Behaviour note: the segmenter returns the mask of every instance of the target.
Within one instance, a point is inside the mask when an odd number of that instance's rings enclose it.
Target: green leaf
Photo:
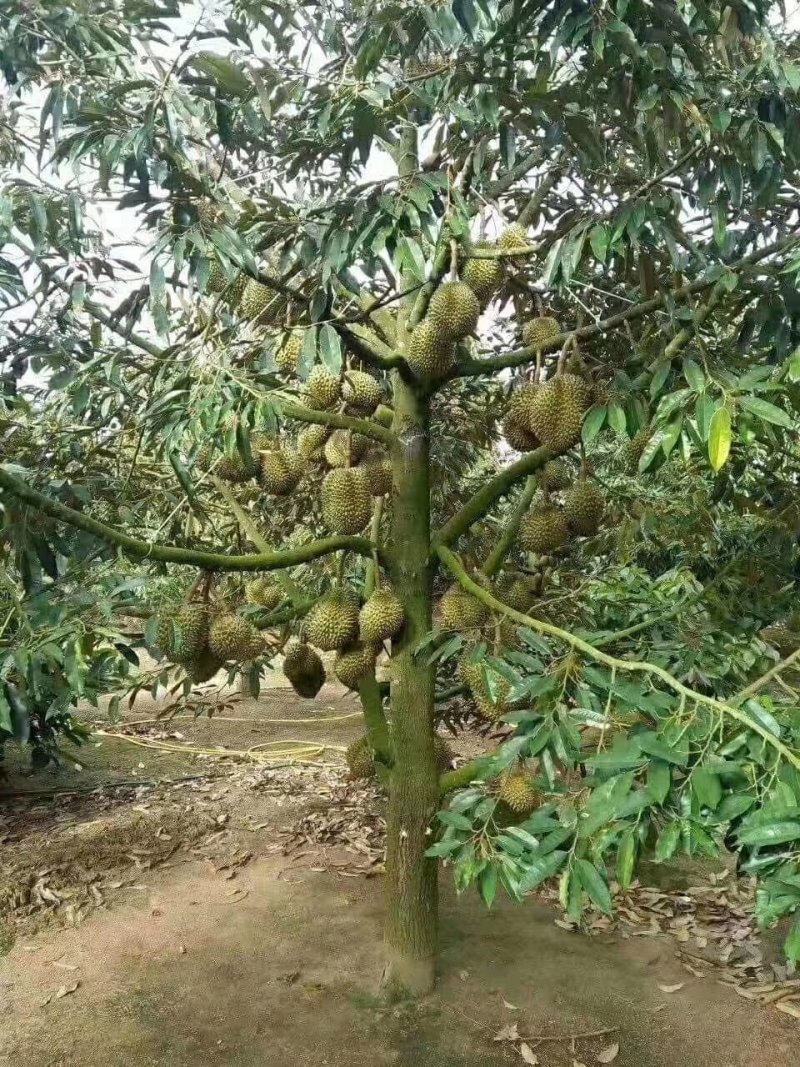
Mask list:
[[[575,866],[578,877],[583,888],[595,905],[605,913],[610,915],[612,908],[612,903],[610,891],[604,875],[591,863],[585,859],[578,859]]]
[[[705,389],[706,382],[704,373],[698,364],[694,361],[688,358],[683,361],[683,371],[687,382],[694,392],[698,393],[702,393]]]
[[[695,407],[695,415],[699,436],[703,442],[707,442],[709,437],[711,420],[716,407],[715,403],[704,391],[698,395]]]
[[[631,885],[637,850],[637,842],[635,832],[628,829],[622,836],[617,850],[616,869],[616,879],[622,889],[627,889]]]
[[[328,322],[319,327],[319,351],[323,362],[328,369],[337,374],[341,371],[342,363],[342,355],[341,342],[338,334]]]
[[[732,437],[730,412],[726,406],[720,406],[715,410],[710,422],[708,444],[708,453],[711,466],[715,472],[719,471],[727,461],[730,451]]]
[[[482,873],[480,877],[479,890],[482,898],[487,907],[491,907],[495,898],[498,884],[498,872],[496,866],[488,866]]]
[[[738,397],[739,402],[744,409],[754,414],[763,420],[788,429],[793,429],[797,426],[794,419],[783,409],[760,398],[753,396],[746,395]]]
[[[672,771],[669,763],[655,758],[648,768],[646,789],[656,803],[662,804],[670,792]]]
[[[212,78],[226,93],[236,96],[248,96],[252,90],[251,78],[236,64],[227,57],[205,52],[198,54],[191,59],[191,64]]]
[[[656,862],[663,862],[672,857],[676,850],[680,839],[681,826],[680,822],[674,821],[667,825],[659,836],[656,845],[654,854]]]
[[[699,804],[712,810],[717,808],[722,798],[722,788],[718,774],[707,768],[699,767],[693,773],[691,779],[692,790]]]
[[[780,844],[800,840],[800,822],[792,821],[776,821],[767,824],[741,828],[738,833],[738,841],[742,845],[762,846]]]
[[[583,422],[582,431],[582,439],[585,444],[589,444],[598,434],[606,421],[607,411],[607,407],[597,407],[590,410]]]
[[[601,263],[605,263],[606,258],[610,244],[611,236],[610,230],[604,224],[598,224],[593,226],[589,233],[589,240],[592,251],[596,258]]]
[[[608,409],[608,420],[609,424],[617,433],[622,434],[626,433],[627,422],[624,409],[618,403],[612,403]]]
[[[535,856],[525,863],[519,887],[520,893],[524,894],[529,892],[548,879],[554,876],[562,866],[567,855],[566,851],[555,851],[545,856]]]
[[[425,852],[425,856],[429,858],[439,858],[448,856],[463,845],[463,839],[452,838],[448,840],[442,840],[429,847]]]

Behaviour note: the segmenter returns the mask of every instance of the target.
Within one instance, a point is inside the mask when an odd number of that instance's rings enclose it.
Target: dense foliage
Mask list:
[[[404,606],[407,630],[393,645],[392,738],[372,692],[359,684],[372,748],[390,788],[390,854],[406,833],[415,889],[390,897],[390,910],[414,912],[433,885],[430,857],[447,857],[462,888],[475,882],[489,904],[501,885],[515,898],[558,876],[563,905],[577,922],[585,904],[611,908],[611,878],[628,885],[641,855],[712,854],[727,846],[759,881],[759,915],[769,924],[800,905],[800,722],[792,658],[800,645],[796,620],[800,221],[796,181],[800,150],[798,41],[776,4],[714,3],[342,0],[218,4],[214,13],[171,1],[123,0],[67,5],[41,0],[10,7],[0,30],[0,66],[8,88],[0,119],[0,355],[3,361],[3,564],[13,628],[1,631],[3,686],[32,690],[43,673],[76,696],[101,683],[111,648],[124,647],[111,621],[132,597],[113,583],[118,551],[136,560],[140,604],[156,608],[153,573],[226,610],[227,640],[235,613],[268,635],[246,662],[266,663],[320,594],[343,582],[368,594],[388,574]],[[308,424],[344,431],[347,471],[358,436],[392,456],[393,492],[352,532],[330,537],[332,506],[320,507],[324,467],[284,469]],[[579,392],[579,446],[568,440],[564,487],[553,489],[548,521],[565,528],[548,549],[538,537],[547,447],[510,430],[524,386],[568,379]],[[433,744],[433,670],[441,688],[466,688],[499,744],[491,756],[438,777]],[[481,263],[491,278],[477,330],[456,331],[452,361],[420,375],[421,328],[451,329],[457,315],[439,315],[448,276],[476,279]],[[381,386],[382,406],[308,402],[321,366],[339,383],[364,370]],[[588,482],[603,495],[604,522],[562,521],[571,486]],[[276,608],[243,602],[242,570],[280,570]],[[451,582],[469,595],[475,619],[448,632]],[[422,956],[428,949],[391,916],[389,942]],[[452,793],[434,845],[426,835],[438,799]],[[22,720],[15,697],[0,714],[0,730]],[[282,466],[253,479],[262,457],[280,453]],[[800,958],[800,920],[795,921],[786,951]],[[512,606],[507,592],[522,580],[529,599]],[[414,674],[420,722],[407,716]],[[409,782],[421,783],[422,808],[413,809]],[[177,659],[178,630],[160,638]],[[348,522],[360,498],[347,490]],[[442,603],[431,625],[431,590]]]

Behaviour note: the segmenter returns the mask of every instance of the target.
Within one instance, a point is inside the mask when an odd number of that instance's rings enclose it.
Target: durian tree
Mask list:
[[[771,923],[800,903],[800,763],[796,690],[792,686],[796,536],[800,122],[796,37],[776,4],[590,3],[225,0],[211,11],[166,0],[101,0],[88,6],[10,2],[0,25],[0,65],[7,87],[0,123],[0,270],[5,544],[26,562],[27,587],[48,583],[43,556],[69,566],[72,530],[94,539],[104,564],[124,554],[142,575],[185,573],[185,598],[151,620],[147,640],[164,656],[164,676],[204,682],[225,665],[258,672],[278,649],[297,693],[313,698],[326,676],[320,652],[335,651],[334,673],[360,697],[367,732],[348,755],[353,774],[376,774],[388,792],[386,988],[418,995],[433,985],[437,934],[437,865],[441,857],[491,905],[500,886],[515,899],[558,877],[562,904],[576,925],[586,904],[610,910],[612,877],[625,889],[642,854],[715,853],[725,844],[759,881],[759,916]],[[483,758],[454,769],[436,726],[438,701],[464,694],[490,735]],[[43,516],[42,533],[27,541],[19,508]],[[800,926],[795,923],[786,952],[800,956]]]

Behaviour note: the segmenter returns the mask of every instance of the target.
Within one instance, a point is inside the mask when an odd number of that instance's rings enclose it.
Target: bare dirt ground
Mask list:
[[[475,898],[455,899],[444,871],[440,978],[436,993],[419,1005],[384,1006],[375,996],[380,976],[382,801],[375,789],[345,782],[339,750],[360,732],[351,699],[332,689],[313,706],[279,689],[220,708],[218,719],[183,719],[130,727],[130,719],[154,719],[161,705],[139,701],[120,732],[171,746],[167,753],[101,735],[61,770],[11,779],[0,802],[0,915],[7,953],[0,935],[0,1063],[23,1067],[269,1067],[293,1063],[338,1067],[485,1067],[528,1062],[545,1067],[578,1067],[610,1062],[627,1067],[795,1067],[800,1029],[800,985],[762,954],[745,899],[723,877],[695,876],[678,889],[640,888],[620,900],[620,921],[594,918],[588,934],[566,929],[548,898],[517,906],[502,902],[488,913]],[[259,748],[246,760],[198,754],[188,748],[246,751],[265,742],[291,740],[333,746],[300,767],[257,763]],[[305,725],[286,721],[314,716],[338,718]]]

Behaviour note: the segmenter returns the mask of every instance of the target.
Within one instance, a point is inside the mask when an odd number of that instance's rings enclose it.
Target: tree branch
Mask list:
[[[494,612],[501,613],[519,624],[559,640],[592,659],[618,671],[649,675],[659,678],[675,693],[695,703],[707,706],[735,720],[758,735],[790,764],[800,771],[800,756],[791,749],[759,722],[729,702],[721,701],[691,689],[659,665],[650,662],[620,659],[603,652],[586,641],[554,625],[525,614],[502,602],[469,577],[458,557],[443,545],[438,545],[436,551],[443,563],[454,576],[460,585]]]
[[[559,350],[572,341],[582,341],[613,330],[627,322],[640,318],[663,307],[668,299],[679,300],[717,285],[719,278],[701,279],[656,295],[648,300],[632,305],[622,311],[596,323],[560,333],[538,347],[529,346],[515,351],[507,355],[461,361],[445,377],[450,378],[477,376],[523,365],[535,359],[538,351],[545,352]],[[728,271],[735,272],[760,261],[769,255],[784,252],[800,241],[798,235],[794,234],[725,266]]]
[[[538,479],[531,475],[528,479],[508,523],[506,525],[497,543],[483,565],[482,572],[487,577],[493,577],[501,567],[518,533],[520,524],[530,506],[537,488]]]
[[[380,689],[374,673],[365,676],[360,682],[358,690],[367,731],[368,738],[378,760],[388,768],[394,764],[394,757],[391,737],[382,704]]]
[[[456,541],[467,529],[488,512],[496,501],[513,487],[514,483],[541,468],[552,455],[549,449],[542,446],[506,468],[493,478],[466,503],[432,538],[432,550],[437,551],[440,546],[446,546]]]
[[[450,792],[463,787],[480,777],[492,758],[491,756],[481,756],[466,763],[460,767],[441,775],[439,781],[440,796],[443,796]]]
[[[395,435],[387,428],[371,420],[352,417],[337,413],[313,409],[293,402],[285,402],[280,400],[281,410],[286,417],[297,421],[350,430],[357,433],[375,440],[390,448],[396,443]]]
[[[281,552],[264,552],[257,554],[230,556],[224,554],[149,543],[130,536],[122,531],[83,514],[46,496],[9,472],[4,466],[0,466],[0,487],[19,499],[56,519],[83,530],[119,548],[131,557],[193,566],[214,571],[271,571],[294,566],[340,550],[349,550],[370,558],[377,549],[368,538],[355,536],[332,536]]]

